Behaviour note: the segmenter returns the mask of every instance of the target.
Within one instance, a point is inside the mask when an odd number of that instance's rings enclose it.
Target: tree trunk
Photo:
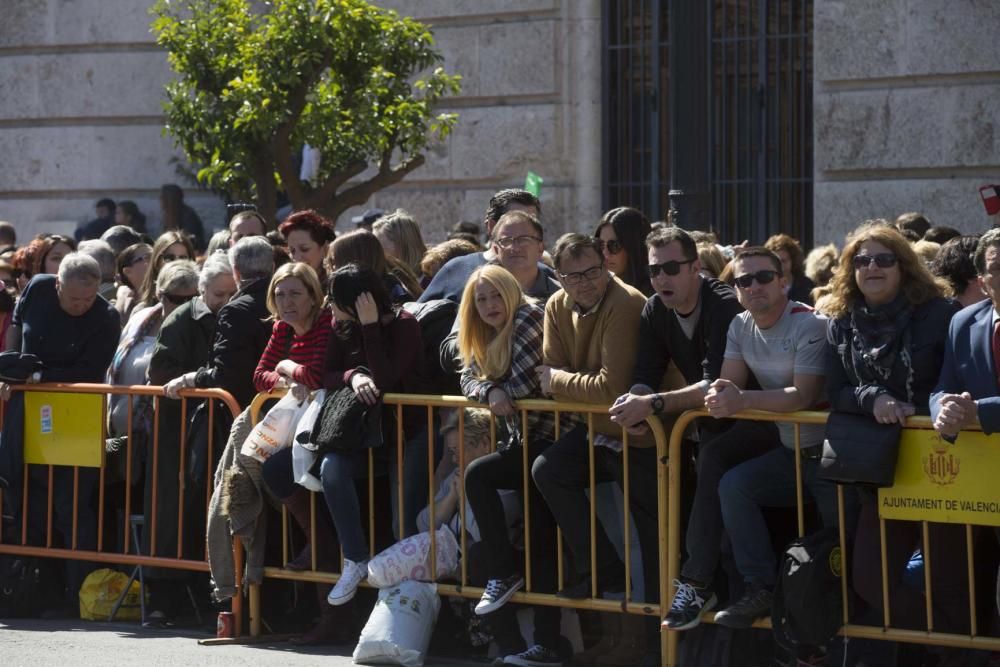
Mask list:
[[[263,149],[254,160],[254,180],[256,187],[257,210],[268,224],[268,231],[276,228],[277,188],[274,172],[274,162],[269,150]]]

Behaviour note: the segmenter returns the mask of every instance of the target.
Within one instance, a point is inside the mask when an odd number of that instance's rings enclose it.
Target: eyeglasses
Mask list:
[[[151,255],[147,253],[133,258],[128,262],[128,266],[130,267],[140,263],[147,262],[151,259]],[[177,257],[172,257],[174,258],[165,261],[173,261],[177,259]]]
[[[584,271],[565,274],[559,272],[560,281],[565,285],[574,285],[579,284],[582,280],[593,281],[600,277],[603,271],[603,266],[594,266]]]
[[[745,289],[750,287],[755,279],[759,285],[763,285],[771,283],[777,277],[781,275],[778,271],[772,270],[762,270],[755,273],[750,273],[735,277],[734,282],[740,287]]]
[[[522,247],[534,242],[540,242],[542,239],[533,236],[525,235],[514,237],[505,237],[497,238],[496,241],[497,245],[504,249],[509,249],[514,246]]]
[[[623,245],[617,240],[612,240],[604,241],[598,238],[596,239],[599,243],[602,250],[607,250],[608,254],[615,255],[621,253],[624,249]]]
[[[856,255],[853,259],[853,265],[856,270],[865,269],[869,268],[873,260],[879,268],[889,268],[895,266],[897,262],[897,258],[895,254],[891,253],[880,253],[872,255]]]
[[[176,255],[168,253],[164,253],[161,257],[165,263],[167,263],[179,260],[188,260],[189,258],[187,254],[181,255]]]
[[[657,277],[661,271],[667,275],[670,276],[678,275],[681,267],[683,265],[689,264],[695,261],[693,258],[689,260],[679,261],[673,260],[658,264],[649,264],[648,269],[649,277],[653,278]]]
[[[197,295],[193,294],[182,295],[166,293],[162,295],[165,300],[176,306],[180,306],[194,298]]]

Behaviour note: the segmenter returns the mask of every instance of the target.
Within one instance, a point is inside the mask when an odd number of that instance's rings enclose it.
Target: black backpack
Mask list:
[[[41,612],[58,599],[55,590],[52,568],[41,558],[13,556],[2,556],[0,560],[0,618],[28,618],[37,617]]]
[[[441,344],[450,333],[458,312],[458,303],[445,299],[438,299],[425,302],[407,302],[402,307],[413,315],[420,325],[423,353],[423,366],[420,370],[422,378],[426,384],[426,392],[436,394],[461,394],[457,373],[447,372],[442,368],[439,358],[439,351]]]
[[[843,624],[843,604],[841,587],[842,559],[838,530],[832,526],[793,541],[784,550],[773,600],[772,613],[773,633],[778,644],[791,651],[807,648],[823,648],[829,645]]]

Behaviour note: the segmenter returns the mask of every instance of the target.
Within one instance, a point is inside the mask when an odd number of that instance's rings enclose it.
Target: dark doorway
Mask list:
[[[708,168],[711,196],[709,226],[726,244],[747,239],[757,244],[776,232],[790,233],[808,247],[812,242],[812,0],[712,0],[703,41],[708,74],[701,90],[689,90],[690,96],[707,96],[708,118],[691,121],[707,123],[706,165],[691,164],[689,168]],[[603,0],[603,208],[623,205],[640,206],[651,219],[664,219],[670,206],[670,113],[686,100],[668,98],[670,67],[685,67],[685,62],[670,63],[669,23],[672,3],[691,0]]]

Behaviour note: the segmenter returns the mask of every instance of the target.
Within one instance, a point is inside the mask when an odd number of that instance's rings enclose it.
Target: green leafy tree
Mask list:
[[[431,33],[423,24],[360,0],[275,0],[265,3],[248,0],[156,0],[152,28],[178,78],[166,85],[166,130],[196,168],[199,183],[242,198],[255,198],[261,211],[269,220],[275,215],[277,191],[285,189],[295,209],[314,208],[334,219],[349,207],[363,204],[373,193],[397,182],[424,163],[423,152],[430,143],[447,137],[458,118],[454,113],[435,113],[435,105],[444,95],[458,93],[460,77],[445,73]],[[314,184],[300,181],[294,158],[305,143],[322,151],[320,176]]]

